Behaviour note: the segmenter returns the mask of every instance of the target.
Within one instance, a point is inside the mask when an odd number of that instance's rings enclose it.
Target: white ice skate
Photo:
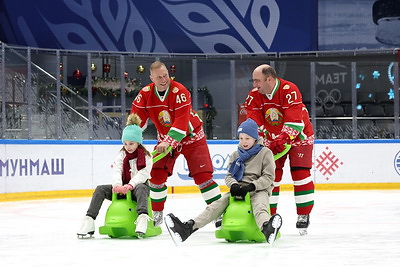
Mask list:
[[[136,231],[134,231],[138,234],[138,238],[142,238],[146,233],[147,228],[149,219],[150,220],[153,220],[146,214],[140,214],[136,220],[135,222],[136,226]]]
[[[89,216],[85,216],[83,220],[83,223],[81,227],[78,231],[77,234],[78,238],[83,238],[92,237],[95,231],[95,226],[94,219]]]
[[[310,223],[309,217],[311,216],[307,215],[298,215],[298,219],[296,225],[296,227],[299,231],[299,233],[301,236],[306,235],[308,234],[307,230]]]
[[[154,226],[160,226],[163,222],[163,211],[153,211],[153,216]]]

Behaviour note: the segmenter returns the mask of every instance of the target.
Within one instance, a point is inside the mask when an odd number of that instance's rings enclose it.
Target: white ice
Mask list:
[[[7,202],[0,203],[0,266],[148,266],[153,267],[176,266],[324,266],[393,266],[400,262],[400,190],[367,190],[363,191],[320,191],[315,193],[315,206],[312,214],[308,235],[301,237],[295,227],[296,217],[293,192],[282,192],[278,210],[283,218],[282,237],[276,241],[272,247],[265,243],[229,243],[222,239],[216,239],[214,234],[215,228],[210,224],[196,232],[183,243],[176,247],[163,224],[163,233],[159,236],[142,239],[112,239],[107,236],[98,234],[98,228],[104,224],[104,217],[110,202],[105,201],[96,222],[96,233],[92,239],[77,239],[76,232],[89,204],[90,198],[80,198]],[[168,196],[165,213],[172,212],[183,220],[194,218],[205,206],[200,194],[177,194]]]

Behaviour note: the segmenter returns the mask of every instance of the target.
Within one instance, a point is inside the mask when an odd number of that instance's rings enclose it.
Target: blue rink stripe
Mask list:
[[[18,144],[27,145],[25,144],[34,145],[41,145],[45,144],[56,145],[119,145],[123,143],[119,140],[38,140],[16,139],[0,139],[0,144]],[[400,139],[357,139],[353,140],[349,139],[335,140],[331,139],[327,140],[315,140],[315,144],[358,144],[395,143],[400,143]],[[238,144],[239,140],[207,140],[208,145],[234,145]],[[143,143],[145,145],[154,145],[158,142],[155,140],[144,140]]]

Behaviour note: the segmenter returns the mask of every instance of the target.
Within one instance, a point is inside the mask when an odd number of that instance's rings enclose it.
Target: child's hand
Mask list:
[[[244,186],[240,186],[239,184],[233,184],[231,187],[230,191],[232,196],[237,196],[242,197],[244,198],[248,192],[254,191],[255,189],[255,185],[252,183],[249,184]]]
[[[126,195],[128,192],[128,191],[133,189],[133,186],[129,184],[127,184],[123,186],[118,185],[118,186],[113,187],[112,191],[113,193],[117,193]]]
[[[241,196],[241,186],[239,184],[236,183],[232,184],[232,185],[230,189],[230,192],[232,196]]]

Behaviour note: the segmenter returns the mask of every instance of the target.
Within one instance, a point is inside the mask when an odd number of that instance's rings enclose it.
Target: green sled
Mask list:
[[[229,204],[223,215],[222,219],[222,223],[220,229],[216,230],[215,233],[216,238],[224,239],[229,242],[243,241],[262,242],[266,242],[266,239],[264,235],[258,227],[255,220],[250,200],[250,195],[251,194],[247,193],[244,199],[238,199],[234,197],[230,196]],[[280,232],[278,232],[277,238],[281,237],[280,236]]]
[[[136,209],[137,209],[137,202],[132,200],[131,190],[126,194],[126,198],[118,199],[117,197],[117,193],[112,193],[112,202],[108,209],[106,213],[104,226],[99,227],[99,233],[103,235],[107,235],[112,238],[125,237],[138,237],[135,231],[136,230],[136,226],[135,222],[138,216]],[[143,237],[149,237],[159,235],[163,232],[159,226],[155,227],[152,220],[149,220],[147,229],[146,233]],[[150,198],[149,197],[148,214],[152,219],[153,218]]]

